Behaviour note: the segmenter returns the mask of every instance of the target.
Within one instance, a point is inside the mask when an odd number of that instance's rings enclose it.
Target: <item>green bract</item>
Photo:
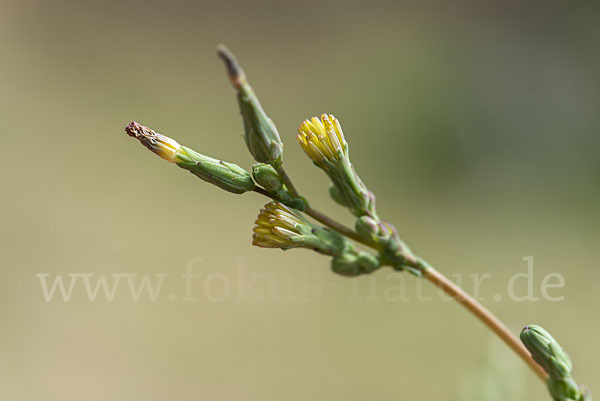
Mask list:
[[[331,264],[332,271],[338,274],[348,277],[354,277],[359,275],[371,273],[379,268],[381,264],[377,257],[366,252],[353,250],[333,258]]]
[[[269,192],[276,192],[282,190],[284,186],[283,182],[276,170],[270,165],[262,163],[258,163],[253,165],[252,170],[252,175],[257,184],[261,186]]]
[[[246,192],[251,191],[256,187],[250,173],[239,166],[235,164],[226,162],[202,155],[186,147],[182,146],[180,151],[177,155],[176,164],[180,167],[185,169],[202,179],[232,193],[240,194]]]

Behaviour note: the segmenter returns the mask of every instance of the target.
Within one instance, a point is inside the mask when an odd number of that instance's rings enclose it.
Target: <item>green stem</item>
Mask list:
[[[290,178],[287,174],[283,167],[284,166],[279,166],[275,168],[280,177],[283,181],[288,191],[292,198],[296,198],[300,197],[299,193]]]
[[[365,240],[358,235],[355,231],[348,227],[330,218],[324,214],[308,205],[305,208],[304,212],[326,226],[351,239],[362,244],[373,248],[379,250],[375,244],[371,242]]]
[[[352,229],[342,224],[313,208],[307,204],[304,210],[304,212],[326,226],[343,235],[365,245],[378,249],[374,243],[367,241],[362,238]],[[283,167],[284,166],[277,166],[276,170],[286,187],[292,198],[299,198],[300,196],[298,191]]]

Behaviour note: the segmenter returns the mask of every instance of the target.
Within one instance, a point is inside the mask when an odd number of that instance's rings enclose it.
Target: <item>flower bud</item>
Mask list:
[[[322,168],[327,168],[327,163],[333,163],[347,157],[348,151],[348,145],[345,140],[339,121],[332,115],[322,114],[320,121],[316,116],[301,123],[299,130],[298,141],[304,151],[313,161],[316,164]]]
[[[252,244],[259,247],[268,248],[278,248],[285,250],[292,248],[307,248],[323,254],[333,256],[331,268],[335,273],[350,277],[373,272],[382,265],[377,257],[367,252],[355,250],[351,242],[340,234],[327,228],[314,225],[304,219],[300,214],[278,202],[270,202],[263,207],[257,218],[253,229]]]
[[[258,164],[254,164],[252,170],[252,175],[256,183],[263,187],[266,190],[270,192],[275,192],[281,190],[283,187],[283,182],[276,170],[271,166],[267,164],[260,163]]]
[[[376,220],[371,217],[367,216],[362,216],[357,219],[355,224],[355,228],[358,234],[364,239],[381,243],[389,239],[392,234],[392,232],[386,223],[377,222]]]
[[[203,180],[213,184],[227,191],[238,194],[253,190],[255,185],[249,172],[235,164],[226,162],[202,155],[196,152],[191,149],[181,145],[174,140],[137,123],[131,122],[126,128],[127,134],[138,139],[146,147],[167,161],[175,163],[180,167],[189,171]]]
[[[340,256],[333,258],[331,264],[331,268],[334,273],[347,277],[355,277],[361,275],[362,273],[358,264],[355,257],[345,254]]]
[[[534,325],[528,325],[521,332],[520,337],[524,345],[530,352],[532,357],[544,370],[549,376],[547,380],[547,385],[550,393],[555,401],[591,401],[591,394],[587,388],[578,386],[571,376],[572,367],[572,363],[569,357],[554,338],[545,330],[542,327]]]
[[[311,224],[291,209],[278,202],[270,202],[264,206],[257,217],[253,231],[253,245],[265,248],[280,248],[284,250],[292,248],[305,248],[312,249],[320,253],[330,255],[338,255],[345,251],[351,244],[341,235],[329,229]]]
[[[380,266],[380,262],[375,256],[363,251],[357,252],[353,250],[348,250],[342,254],[333,258],[331,264],[331,268],[333,272],[347,277],[355,277],[363,274],[367,274],[377,270]]]
[[[181,150],[181,145],[174,140],[137,123],[133,121],[124,129],[128,135],[137,139],[147,148],[160,157],[170,162],[175,162],[177,153]]]
[[[276,170],[271,165],[260,163],[254,165],[252,171],[252,175],[256,183],[264,188],[269,194],[269,196],[287,206],[300,211],[304,211],[307,204],[306,200],[302,197],[292,198],[292,197]]]
[[[349,159],[348,146],[342,131],[339,121],[332,115],[323,114],[320,119],[316,117],[306,120],[300,125],[298,139],[299,144],[315,165],[322,169],[329,177],[335,189],[330,189],[330,194],[335,201],[347,207],[358,217],[366,215],[376,218],[374,196],[366,187],[355,171]]]
[[[526,347],[531,353],[533,359],[552,377],[556,379],[566,378],[570,375],[572,368],[572,364],[569,357],[560,346],[556,340],[545,330],[541,327],[536,325],[528,325],[522,331],[520,335],[521,340]]]
[[[272,120],[268,117],[251,87],[248,83],[245,74],[237,62],[234,56],[223,46],[219,46],[218,50],[218,54],[224,62],[231,82],[237,93],[238,102],[243,120],[245,142],[250,152],[256,161],[273,165],[278,168],[282,162],[283,145],[278,132]]]

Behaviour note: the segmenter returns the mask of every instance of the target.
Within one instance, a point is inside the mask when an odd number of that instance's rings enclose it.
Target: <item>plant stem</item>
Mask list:
[[[376,245],[361,238],[355,231],[348,227],[330,218],[324,214],[313,208],[309,205],[307,205],[304,212],[326,226],[343,235],[367,246],[377,249]]]
[[[508,345],[523,361],[527,363],[532,370],[544,381],[549,377],[546,373],[531,357],[529,352],[519,340],[498,318],[471,296],[441,273],[428,265],[424,261],[420,261],[421,270],[425,278],[441,289],[470,311]]]
[[[326,226],[343,235],[365,245],[378,249],[374,243],[367,241],[362,238],[352,229],[338,222],[308,205],[305,208],[304,212]],[[300,197],[299,193],[291,179],[287,174],[283,166],[278,166],[276,170],[286,187],[291,196],[294,198]]]
[[[490,329],[503,341],[535,372],[538,377],[544,381],[548,378],[547,374],[532,358],[529,352],[514,334],[508,329],[504,323],[474,298],[453,282],[422,259],[414,260],[407,259],[408,264],[420,270],[425,278],[445,292],[467,309]],[[379,250],[376,244],[362,239],[355,231],[307,205],[304,212],[326,226],[358,242],[375,249]],[[280,166],[277,170],[292,197],[299,197],[299,194],[285,170]],[[271,198],[271,194],[258,186],[255,191]]]
[[[293,183],[283,167],[284,166],[280,166],[275,168],[286,187],[289,193],[293,198],[297,198],[300,197],[299,193],[295,187]]]

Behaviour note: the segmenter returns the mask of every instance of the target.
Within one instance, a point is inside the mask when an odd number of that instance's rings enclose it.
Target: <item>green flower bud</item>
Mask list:
[[[345,254],[340,256],[333,258],[331,264],[331,268],[334,273],[347,277],[354,277],[358,276],[362,274],[360,267],[357,262],[355,257],[353,255]]]
[[[521,340],[526,347],[531,353],[533,359],[554,379],[560,379],[569,377],[572,369],[572,364],[570,359],[554,338],[545,330],[541,327],[536,325],[528,325],[522,331],[520,335]]]
[[[379,222],[368,216],[360,216],[355,223],[355,228],[358,234],[364,239],[385,245],[391,238],[394,232],[387,223]]]
[[[365,273],[371,273],[376,270],[381,266],[380,260],[375,256],[367,252],[359,251],[357,260],[361,269]]]
[[[137,123],[131,122],[125,129],[127,134],[138,139],[142,144],[165,160],[177,164],[178,166],[187,170],[203,180],[213,184],[227,191],[238,194],[253,190],[255,185],[249,172],[235,164],[226,162],[202,155],[186,147],[181,145],[174,140]]]
[[[260,163],[258,164],[254,164],[252,170],[252,176],[257,184],[261,186],[269,192],[274,192],[278,191],[282,189],[284,185],[282,180],[276,170],[271,166],[267,164]]]
[[[530,352],[533,359],[548,373],[549,377],[547,381],[547,385],[550,393],[555,401],[591,401],[591,394],[588,389],[580,388],[571,376],[572,366],[571,360],[555,339],[545,330],[542,327],[534,325],[528,325],[521,332],[520,337],[524,345]]]
[[[247,147],[254,158],[257,162],[270,164],[276,167],[280,166],[282,162],[283,145],[278,132],[272,120],[268,117],[251,87],[248,83],[244,72],[241,68],[232,54],[223,46],[219,46],[218,50],[218,54],[224,62],[231,82],[236,91],[244,126],[244,137]]]
[[[420,277],[420,270],[410,267],[407,262],[411,263],[416,260],[414,255],[404,242],[401,241],[395,228],[390,224],[386,222],[380,222],[369,216],[360,216],[355,223],[355,229],[361,238],[374,243],[380,246],[380,252],[382,260],[386,264],[391,266],[398,271],[408,270],[410,272]]]
[[[351,249],[340,255],[337,256],[332,259],[331,267],[332,271],[343,276],[350,277],[355,277],[363,274],[367,274],[377,270],[380,266],[380,261],[373,255],[363,251],[357,252]]]
[[[368,216],[362,216],[356,220],[355,227],[356,231],[361,237],[365,239],[370,240],[374,237],[379,233],[379,227],[376,221],[372,218]]]
[[[306,200],[302,197],[292,198],[279,175],[275,169],[271,165],[261,163],[253,165],[252,174],[255,181],[267,191],[271,197],[287,206],[300,211],[304,211],[307,204]]]
[[[571,378],[564,379],[560,380],[556,380],[550,377],[547,381],[547,385],[550,393],[552,397],[555,401],[584,401],[583,395],[580,390],[575,381]]]

